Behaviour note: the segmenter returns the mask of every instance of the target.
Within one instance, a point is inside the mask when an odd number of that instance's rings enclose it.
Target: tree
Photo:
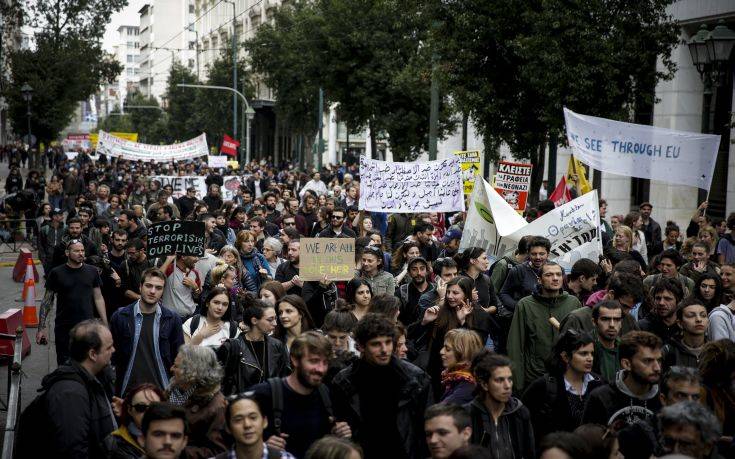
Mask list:
[[[166,98],[168,103],[166,111],[168,115],[166,126],[167,136],[171,138],[173,142],[177,142],[184,141],[197,136],[202,133],[199,127],[195,124],[192,116],[197,110],[197,99],[193,90],[189,88],[181,88],[176,85],[180,83],[193,84],[199,83],[195,74],[184,65],[177,61],[172,66],[169,74]]]
[[[166,135],[165,122],[166,118],[161,111],[153,108],[126,108],[130,107],[151,106],[155,107],[159,105],[156,98],[146,96],[137,91],[127,94],[124,103],[123,112],[117,107],[110,116],[101,119],[98,123],[98,129],[104,130],[108,132],[133,132],[138,133],[138,140],[143,143],[157,144],[162,142],[166,143],[171,139]]]
[[[13,83],[8,92],[9,115],[17,131],[20,126],[25,126],[26,114],[26,104],[20,93],[20,87],[27,82],[34,88],[31,109],[34,135],[46,142],[55,138],[71,119],[78,102],[86,99],[97,90],[100,84],[113,81],[122,69],[121,65],[101,49],[101,39],[110,16],[127,4],[127,0],[30,0],[23,2],[3,2],[2,13],[35,28],[35,50],[14,50],[8,55]]]
[[[439,11],[441,41],[437,42],[442,64],[454,98],[462,111],[469,113],[489,144],[507,143],[515,157],[529,160],[534,164],[533,191],[540,187],[545,145],[561,141],[564,125],[562,107],[593,115],[627,120],[638,102],[653,100],[656,81],[673,77],[676,68],[669,56],[678,39],[678,27],[664,11],[671,0],[535,0],[464,0],[442,2]],[[660,58],[662,71],[656,71],[656,58]]]
[[[411,160],[428,147],[431,59],[431,51],[427,46],[429,24],[425,19],[422,2],[391,0],[318,0],[314,2],[296,2],[292,7],[282,8],[274,17],[274,24],[261,26],[255,36],[246,46],[250,52],[254,69],[275,92],[277,109],[288,121],[288,125],[312,139],[317,127],[315,119],[318,90],[323,88],[329,103],[338,102],[339,116],[352,130],[370,126],[372,133],[386,132],[395,158]],[[453,125],[449,104],[444,103],[439,133],[447,132]]]

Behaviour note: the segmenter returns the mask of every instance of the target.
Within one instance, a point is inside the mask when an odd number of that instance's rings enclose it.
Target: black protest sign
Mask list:
[[[162,222],[151,225],[148,229],[147,251],[148,257],[157,257],[174,254],[196,256],[200,257],[204,256],[205,230],[205,226],[204,222],[185,221],[176,221]]]

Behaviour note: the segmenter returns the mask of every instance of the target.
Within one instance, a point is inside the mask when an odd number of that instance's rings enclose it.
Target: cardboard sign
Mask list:
[[[518,163],[502,161],[498,165],[498,170],[495,176],[494,188],[517,212],[521,213],[525,210],[531,183],[532,164]]]
[[[148,257],[159,257],[173,254],[197,256],[200,257],[204,256],[205,229],[204,222],[198,222],[177,220],[175,221],[164,222],[153,224],[148,228],[147,253]]]
[[[472,193],[476,177],[481,175],[481,170],[482,166],[481,159],[481,151],[454,151],[453,154],[459,158],[460,165],[465,195],[469,195]]]
[[[305,281],[321,281],[326,274],[328,280],[349,280],[354,277],[355,259],[354,246],[355,240],[351,238],[300,238],[299,278]]]

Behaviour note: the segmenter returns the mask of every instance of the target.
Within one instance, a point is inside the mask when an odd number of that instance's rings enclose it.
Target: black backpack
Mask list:
[[[22,411],[17,421],[13,457],[20,459],[31,458],[54,457],[58,453],[54,449],[54,434],[46,408],[46,396],[47,390],[39,389],[40,394]],[[70,380],[75,381],[87,388],[85,383],[77,373],[62,375],[52,383],[49,389],[55,384],[61,381]]]
[[[275,377],[277,378],[269,378],[267,381],[270,386],[271,392],[273,425],[276,435],[281,435],[282,416],[284,407],[283,400],[283,385],[282,378]],[[322,403],[329,417],[330,424],[334,423],[334,413],[330,397],[325,384],[320,384],[317,389],[321,398]]]
[[[192,318],[190,325],[190,334],[192,337],[198,328],[201,318],[201,314],[195,314]],[[229,339],[235,338],[239,329],[237,322],[233,321],[229,321]]]

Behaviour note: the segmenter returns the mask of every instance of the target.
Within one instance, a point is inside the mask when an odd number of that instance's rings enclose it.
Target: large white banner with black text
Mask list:
[[[139,161],[168,162],[172,161],[192,159],[198,157],[208,155],[207,143],[205,134],[181,143],[166,145],[154,145],[135,142],[114,136],[104,131],[99,131],[99,137],[96,149],[98,154],[104,154],[109,157],[118,157],[126,160]]]

